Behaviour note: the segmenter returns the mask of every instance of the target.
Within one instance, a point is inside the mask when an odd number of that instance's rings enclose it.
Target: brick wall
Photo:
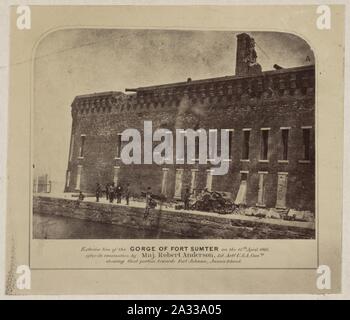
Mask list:
[[[72,132],[73,146],[68,168],[70,179],[65,191],[75,191],[78,164],[82,166],[80,189],[86,192],[92,192],[97,182],[103,185],[113,181],[114,167],[119,166],[119,183],[130,183],[132,192],[138,194],[150,185],[154,193],[161,193],[162,167],[169,167],[167,195],[171,199],[174,194],[176,168],[184,168],[182,191],[191,184],[191,169],[198,168],[197,188],[204,188],[206,183],[206,171],[212,165],[125,165],[116,159],[118,133],[128,128],[137,128],[143,134],[144,121],[153,120],[153,129],[166,128],[175,132],[175,128],[234,129],[232,145],[233,149],[229,172],[226,176],[213,176],[213,190],[232,192],[234,199],[238,191],[241,178],[240,171],[248,171],[247,186],[247,204],[253,207],[257,204],[259,180],[259,171],[267,172],[265,183],[265,203],[268,208],[276,206],[278,172],[288,172],[288,180],[286,206],[294,209],[314,211],[315,201],[315,99],[314,66],[309,66],[264,72],[259,75],[239,77],[226,77],[153,87],[135,89],[136,93],[130,94],[111,92],[77,97],[72,104]],[[310,159],[307,163],[299,162],[303,157],[303,126],[311,126]],[[250,162],[241,162],[243,128],[251,128],[250,139]],[[268,163],[260,163],[261,128],[269,128],[268,153]],[[281,127],[290,127],[289,134],[288,163],[279,163],[282,151],[281,134]],[[86,134],[83,159],[78,158],[82,134]]]

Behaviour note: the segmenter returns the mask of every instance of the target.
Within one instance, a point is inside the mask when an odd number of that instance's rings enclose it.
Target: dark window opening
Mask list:
[[[248,173],[241,173],[241,181],[247,181]]]
[[[288,160],[288,144],[289,130],[287,129],[283,129],[281,130],[282,146],[282,160]]]
[[[86,136],[81,136],[81,144],[79,157],[84,157],[84,152],[85,140]]]
[[[232,157],[232,146],[233,136],[233,132],[231,131],[229,131],[229,144],[228,146],[229,150],[228,148],[229,159],[233,158]]]
[[[304,128],[303,131],[303,160],[310,160],[310,136],[311,130],[308,128]]]
[[[242,155],[242,159],[249,159],[249,145],[250,135],[250,131],[246,130],[247,131],[243,131],[243,142]]]
[[[122,138],[121,134],[118,134],[117,139],[117,152],[116,157],[119,158],[120,158],[121,154],[121,149],[122,145],[121,136]]]
[[[288,160],[288,142],[289,130],[287,129],[282,129],[282,148],[283,146],[282,153],[282,160]]]
[[[261,152],[260,159],[263,160],[267,160],[268,156],[268,142],[269,130],[261,130]]]

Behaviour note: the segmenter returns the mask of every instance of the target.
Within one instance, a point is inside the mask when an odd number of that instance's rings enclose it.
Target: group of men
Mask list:
[[[130,189],[130,185],[131,184],[127,183],[124,188],[120,183],[115,187],[115,183],[107,183],[105,187],[105,195],[107,200],[111,203],[116,199],[117,203],[121,203],[123,195],[126,201],[126,205],[129,205],[130,193],[131,195]],[[147,218],[150,212],[150,209],[155,207],[156,203],[153,198],[153,193],[152,195],[151,187],[148,187],[146,193],[144,193],[146,204],[145,209],[144,218]],[[185,211],[190,209],[190,199],[191,193],[187,187],[183,196],[184,207]],[[98,202],[103,195],[103,191],[100,183],[96,183],[96,191],[95,189],[96,202]],[[84,200],[84,196],[81,191],[77,199],[81,201]]]
[[[125,187],[125,188],[120,184],[119,183],[116,187],[114,183],[107,183],[105,187],[105,192],[106,198],[111,204],[116,198],[117,202],[117,203],[121,203],[121,200],[124,195],[124,197],[127,205],[129,205],[130,193],[130,186],[128,182]],[[98,182],[96,185],[96,190],[95,194],[96,198],[96,202],[99,202],[99,200],[103,193],[101,185]]]

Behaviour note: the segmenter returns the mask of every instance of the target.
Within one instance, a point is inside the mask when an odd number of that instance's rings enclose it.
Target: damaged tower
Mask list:
[[[261,66],[257,62],[257,54],[255,48],[255,40],[246,33],[242,33],[237,36],[236,67],[235,75],[241,76],[254,74],[258,74],[262,72]]]

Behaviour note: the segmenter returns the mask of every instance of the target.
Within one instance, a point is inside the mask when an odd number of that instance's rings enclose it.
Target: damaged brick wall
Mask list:
[[[115,166],[119,167],[119,183],[129,183],[133,193],[138,194],[150,185],[155,193],[161,192],[162,168],[169,167],[167,194],[168,198],[173,198],[175,186],[175,173],[177,168],[184,168],[182,190],[190,186],[192,169],[198,169],[197,188],[205,188],[207,171],[212,165],[165,165],[161,167],[157,165],[125,165],[116,159],[118,134],[128,128],[137,128],[142,134],[144,121],[149,120],[153,121],[153,130],[160,128],[167,128],[175,132],[175,128],[234,129],[232,145],[233,149],[229,172],[226,176],[213,176],[212,190],[231,192],[234,199],[238,191],[241,178],[241,171],[248,171],[247,180],[247,205],[255,206],[258,200],[259,172],[267,172],[265,183],[265,203],[267,207],[276,207],[278,172],[288,173],[286,207],[314,211],[315,199],[315,101],[314,66],[308,66],[264,72],[258,75],[209,79],[155,87],[139,88],[135,94],[112,92],[77,97],[72,104],[72,137],[73,145],[67,172],[68,181],[65,190],[71,192],[76,191],[78,165],[82,166],[80,188],[83,192],[92,192],[97,182],[103,185],[113,181]],[[241,161],[243,128],[250,128],[250,151],[249,162]],[[269,128],[268,149],[268,162],[259,162],[261,149],[261,128]],[[281,127],[289,128],[288,147],[288,161],[280,161],[282,152]],[[310,127],[310,156],[307,161],[303,161],[303,127]],[[81,135],[86,135],[84,146],[84,158],[79,157]]]

